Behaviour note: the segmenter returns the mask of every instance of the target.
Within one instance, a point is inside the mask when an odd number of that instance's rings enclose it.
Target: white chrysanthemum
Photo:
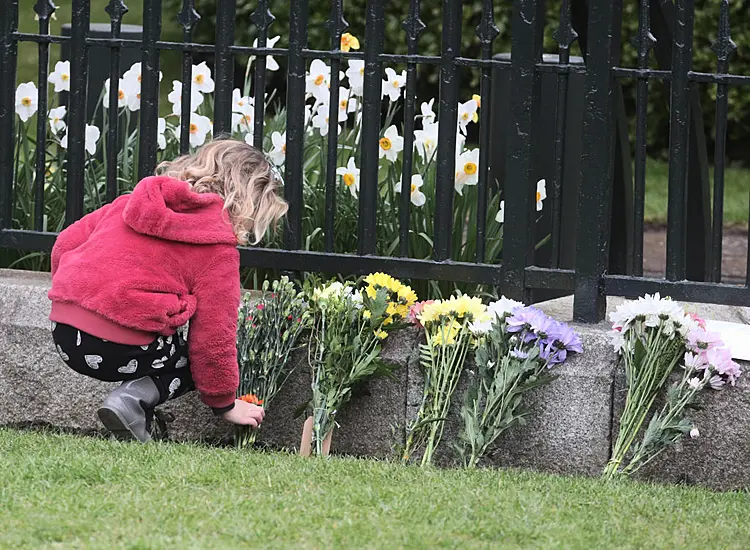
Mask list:
[[[501,298],[487,305],[487,309],[489,313],[494,315],[499,318],[501,318],[512,313],[517,308],[524,307],[524,303],[501,296]]]

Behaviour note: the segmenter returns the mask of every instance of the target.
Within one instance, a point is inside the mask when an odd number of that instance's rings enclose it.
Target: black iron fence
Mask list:
[[[285,270],[353,274],[382,270],[401,277],[493,285],[510,297],[528,300],[535,290],[575,295],[575,317],[589,323],[603,318],[606,295],[634,296],[658,291],[678,299],[750,306],[750,268],[744,284],[720,284],[728,87],[750,84],[750,76],[730,74],[730,59],[736,47],[730,37],[728,0],[717,3],[716,74],[692,72],[693,0],[639,0],[638,67],[620,67],[621,35],[621,0],[562,0],[557,29],[546,26],[543,0],[515,0],[506,7],[512,11],[512,48],[509,56],[494,56],[493,42],[500,32],[493,22],[493,0],[484,0],[481,21],[475,32],[483,53],[479,59],[461,56],[462,1],[444,0],[441,56],[419,55],[420,0],[409,0],[409,17],[402,23],[409,53],[399,56],[383,51],[387,1],[368,1],[362,51],[340,47],[347,28],[343,0],[331,1],[330,51],[307,48],[307,0],[289,1],[288,47],[269,47],[269,29],[274,19],[265,0],[259,0],[248,22],[236,18],[236,0],[218,0],[215,44],[194,44],[191,33],[199,18],[192,0],[185,0],[177,18],[184,34],[180,43],[162,40],[162,0],[144,0],[142,38],[123,38],[120,27],[128,7],[120,0],[110,0],[106,9],[111,21],[109,37],[98,36],[89,29],[91,0],[72,0],[70,36],[50,35],[50,20],[56,8],[51,0],[38,0],[32,8],[38,17],[38,33],[19,33],[19,10],[29,10],[28,2],[0,1],[0,248],[49,251],[57,233],[46,224],[47,181],[52,170],[65,172],[65,224],[73,223],[89,209],[91,153],[88,149],[87,103],[96,100],[88,91],[89,55],[93,48],[109,49],[110,94],[101,100],[105,131],[97,155],[106,157],[99,177],[106,202],[121,194],[123,162],[136,164],[133,172],[142,178],[154,172],[160,147],[160,53],[175,50],[181,55],[181,96],[178,101],[177,153],[191,149],[194,56],[211,54],[214,79],[213,135],[231,134],[235,128],[233,96],[237,59],[254,56],[254,111],[241,114],[255,146],[268,148],[266,100],[267,55],[286,59],[284,181],[290,207],[281,247],[241,249],[242,265]],[[363,80],[357,117],[362,129],[356,139],[359,183],[355,250],[337,250],[341,152],[338,116],[326,116],[313,140],[307,133],[308,65],[312,59],[326,60],[329,111],[351,98],[340,97],[341,72],[351,60],[363,60]],[[656,80],[671,84],[671,111],[666,279],[643,278],[643,245],[648,84]],[[416,92],[417,65],[431,65],[439,72],[436,145],[433,188],[427,234],[413,224],[412,186],[415,167],[415,127],[420,115]],[[19,98],[15,90],[19,42],[38,45],[38,96],[32,98],[38,114],[32,134],[35,160],[24,181],[31,194],[22,224],[18,215],[20,135]],[[469,199],[455,196],[461,74],[468,69],[481,72],[481,118],[476,136],[479,150],[476,186]],[[403,151],[398,162],[388,166],[390,176],[400,180],[392,211],[384,212],[383,167],[380,161],[383,133],[383,73],[386,65],[404,66]],[[70,60],[65,160],[44,146],[54,129],[47,116],[50,46],[64,44]],[[140,50],[139,131],[132,151],[122,153],[122,143],[130,139],[119,114],[118,89],[123,51]],[[716,85],[717,119],[712,211],[707,178],[707,157],[694,90],[698,84]],[[307,208],[305,190],[311,177],[307,154],[311,146],[319,150],[320,167],[314,174],[325,197],[320,227],[321,243],[316,251],[302,223]],[[634,163],[631,157],[625,111],[618,81],[625,77],[637,79]],[[549,194],[544,212],[547,238],[535,237],[537,180],[545,175]],[[255,47],[235,46],[235,25],[255,25],[258,39]],[[493,115],[498,78],[507,79],[505,120]],[[552,75],[555,108],[542,117],[542,81]],[[581,121],[573,148],[569,92],[578,94]],[[379,244],[383,216],[395,225],[397,238],[389,247]],[[552,31],[559,48],[553,61],[542,58],[544,33]],[[417,233],[430,245],[430,257],[415,257],[410,241]],[[539,142],[552,143],[545,160],[550,172],[539,175]],[[499,198],[505,202],[501,233],[492,223]],[[472,223],[455,214],[454,201],[461,200]],[[493,158],[493,141],[502,141],[502,158]],[[536,261],[538,247],[550,247],[543,263]],[[576,42],[584,60],[570,60]],[[457,252],[472,242],[471,259]],[[652,67],[651,49],[659,68]]]

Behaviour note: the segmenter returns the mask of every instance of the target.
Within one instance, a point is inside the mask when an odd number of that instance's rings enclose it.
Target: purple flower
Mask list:
[[[553,321],[553,335],[555,347],[559,350],[560,362],[565,361],[568,352],[582,353],[583,351],[582,342],[579,336],[565,323]]]
[[[523,360],[527,359],[529,354],[525,351],[519,348],[514,348],[510,353],[512,357],[513,357],[517,359]]]
[[[550,339],[550,335],[554,329],[554,321],[538,309],[530,307],[525,307],[516,309],[506,322],[508,332],[513,333],[522,331],[526,333],[524,341],[528,342],[535,339],[539,339],[546,344]]]
[[[552,365],[562,363],[566,357],[563,354],[565,350],[559,350],[555,347],[554,343],[551,342],[545,345],[540,343],[540,349],[539,356],[542,360],[546,362],[548,367],[551,367]]]

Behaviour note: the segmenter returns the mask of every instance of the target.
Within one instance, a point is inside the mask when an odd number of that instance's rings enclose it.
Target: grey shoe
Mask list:
[[[134,438],[143,443],[151,441],[151,423],[154,407],[160,403],[160,394],[153,380],[149,376],[135,380],[127,381],[122,384],[109,395],[98,412],[98,417],[107,429],[115,435],[118,439],[129,440]]]

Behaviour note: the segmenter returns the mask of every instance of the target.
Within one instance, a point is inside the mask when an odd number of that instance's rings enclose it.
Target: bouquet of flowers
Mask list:
[[[477,372],[467,392],[461,415],[464,425],[460,437],[461,445],[457,447],[465,465],[473,468],[502,433],[516,424],[523,424],[525,416],[529,414],[524,408],[523,395],[531,389],[551,382],[555,377],[550,371],[553,366],[563,363],[570,352],[582,353],[581,338],[565,323],[557,322],[538,310],[503,297],[487,307],[493,319],[480,323],[473,323],[470,328],[480,339],[475,355]]]
[[[679,304],[656,295],[647,295],[637,301],[623,304],[612,314],[614,347],[624,361],[627,389],[626,405],[620,420],[620,429],[613,453],[603,475],[610,478],[634,473],[688,433],[694,438],[700,433],[686,417],[686,411],[695,407],[699,391],[709,387],[718,390],[734,382],[741,373],[739,365],[732,361],[731,353],[725,349],[718,335],[706,332],[704,322],[695,316],[687,315]],[[640,442],[634,443],[656,399],[678,365],[683,369],[679,380],[671,385],[666,392],[666,403],[651,419]]]
[[[420,362],[424,377],[423,399],[415,421],[408,427],[406,440],[402,460],[406,463],[417,449],[424,448],[420,465],[425,466],[432,464],[434,454],[440,442],[453,395],[463,370],[466,357],[474,341],[474,337],[470,328],[472,324],[485,322],[490,318],[486,308],[480,298],[463,295],[445,300],[439,300],[417,304],[412,315],[425,329],[427,343],[420,347]]]
[[[251,403],[268,407],[292,371],[289,360],[292,352],[297,346],[303,331],[309,323],[307,305],[295,288],[294,284],[285,276],[269,285],[269,281],[264,281],[263,286],[264,296],[258,301],[254,301],[249,295],[245,295],[239,311],[237,343],[240,378],[238,398]],[[240,447],[251,445],[255,442],[258,430],[245,426],[238,426],[235,431],[235,442]]]
[[[392,367],[380,360],[381,344],[391,330],[401,327],[409,309],[416,302],[416,294],[408,287],[386,274],[376,273],[365,278],[365,289],[361,292],[350,283],[334,282],[326,286],[314,289],[310,300],[313,317],[313,324],[309,350],[309,362],[312,372],[312,392],[311,445],[317,455],[328,454],[323,444],[332,432],[337,412],[350,400],[352,389],[355,385],[376,376],[390,374]]]

